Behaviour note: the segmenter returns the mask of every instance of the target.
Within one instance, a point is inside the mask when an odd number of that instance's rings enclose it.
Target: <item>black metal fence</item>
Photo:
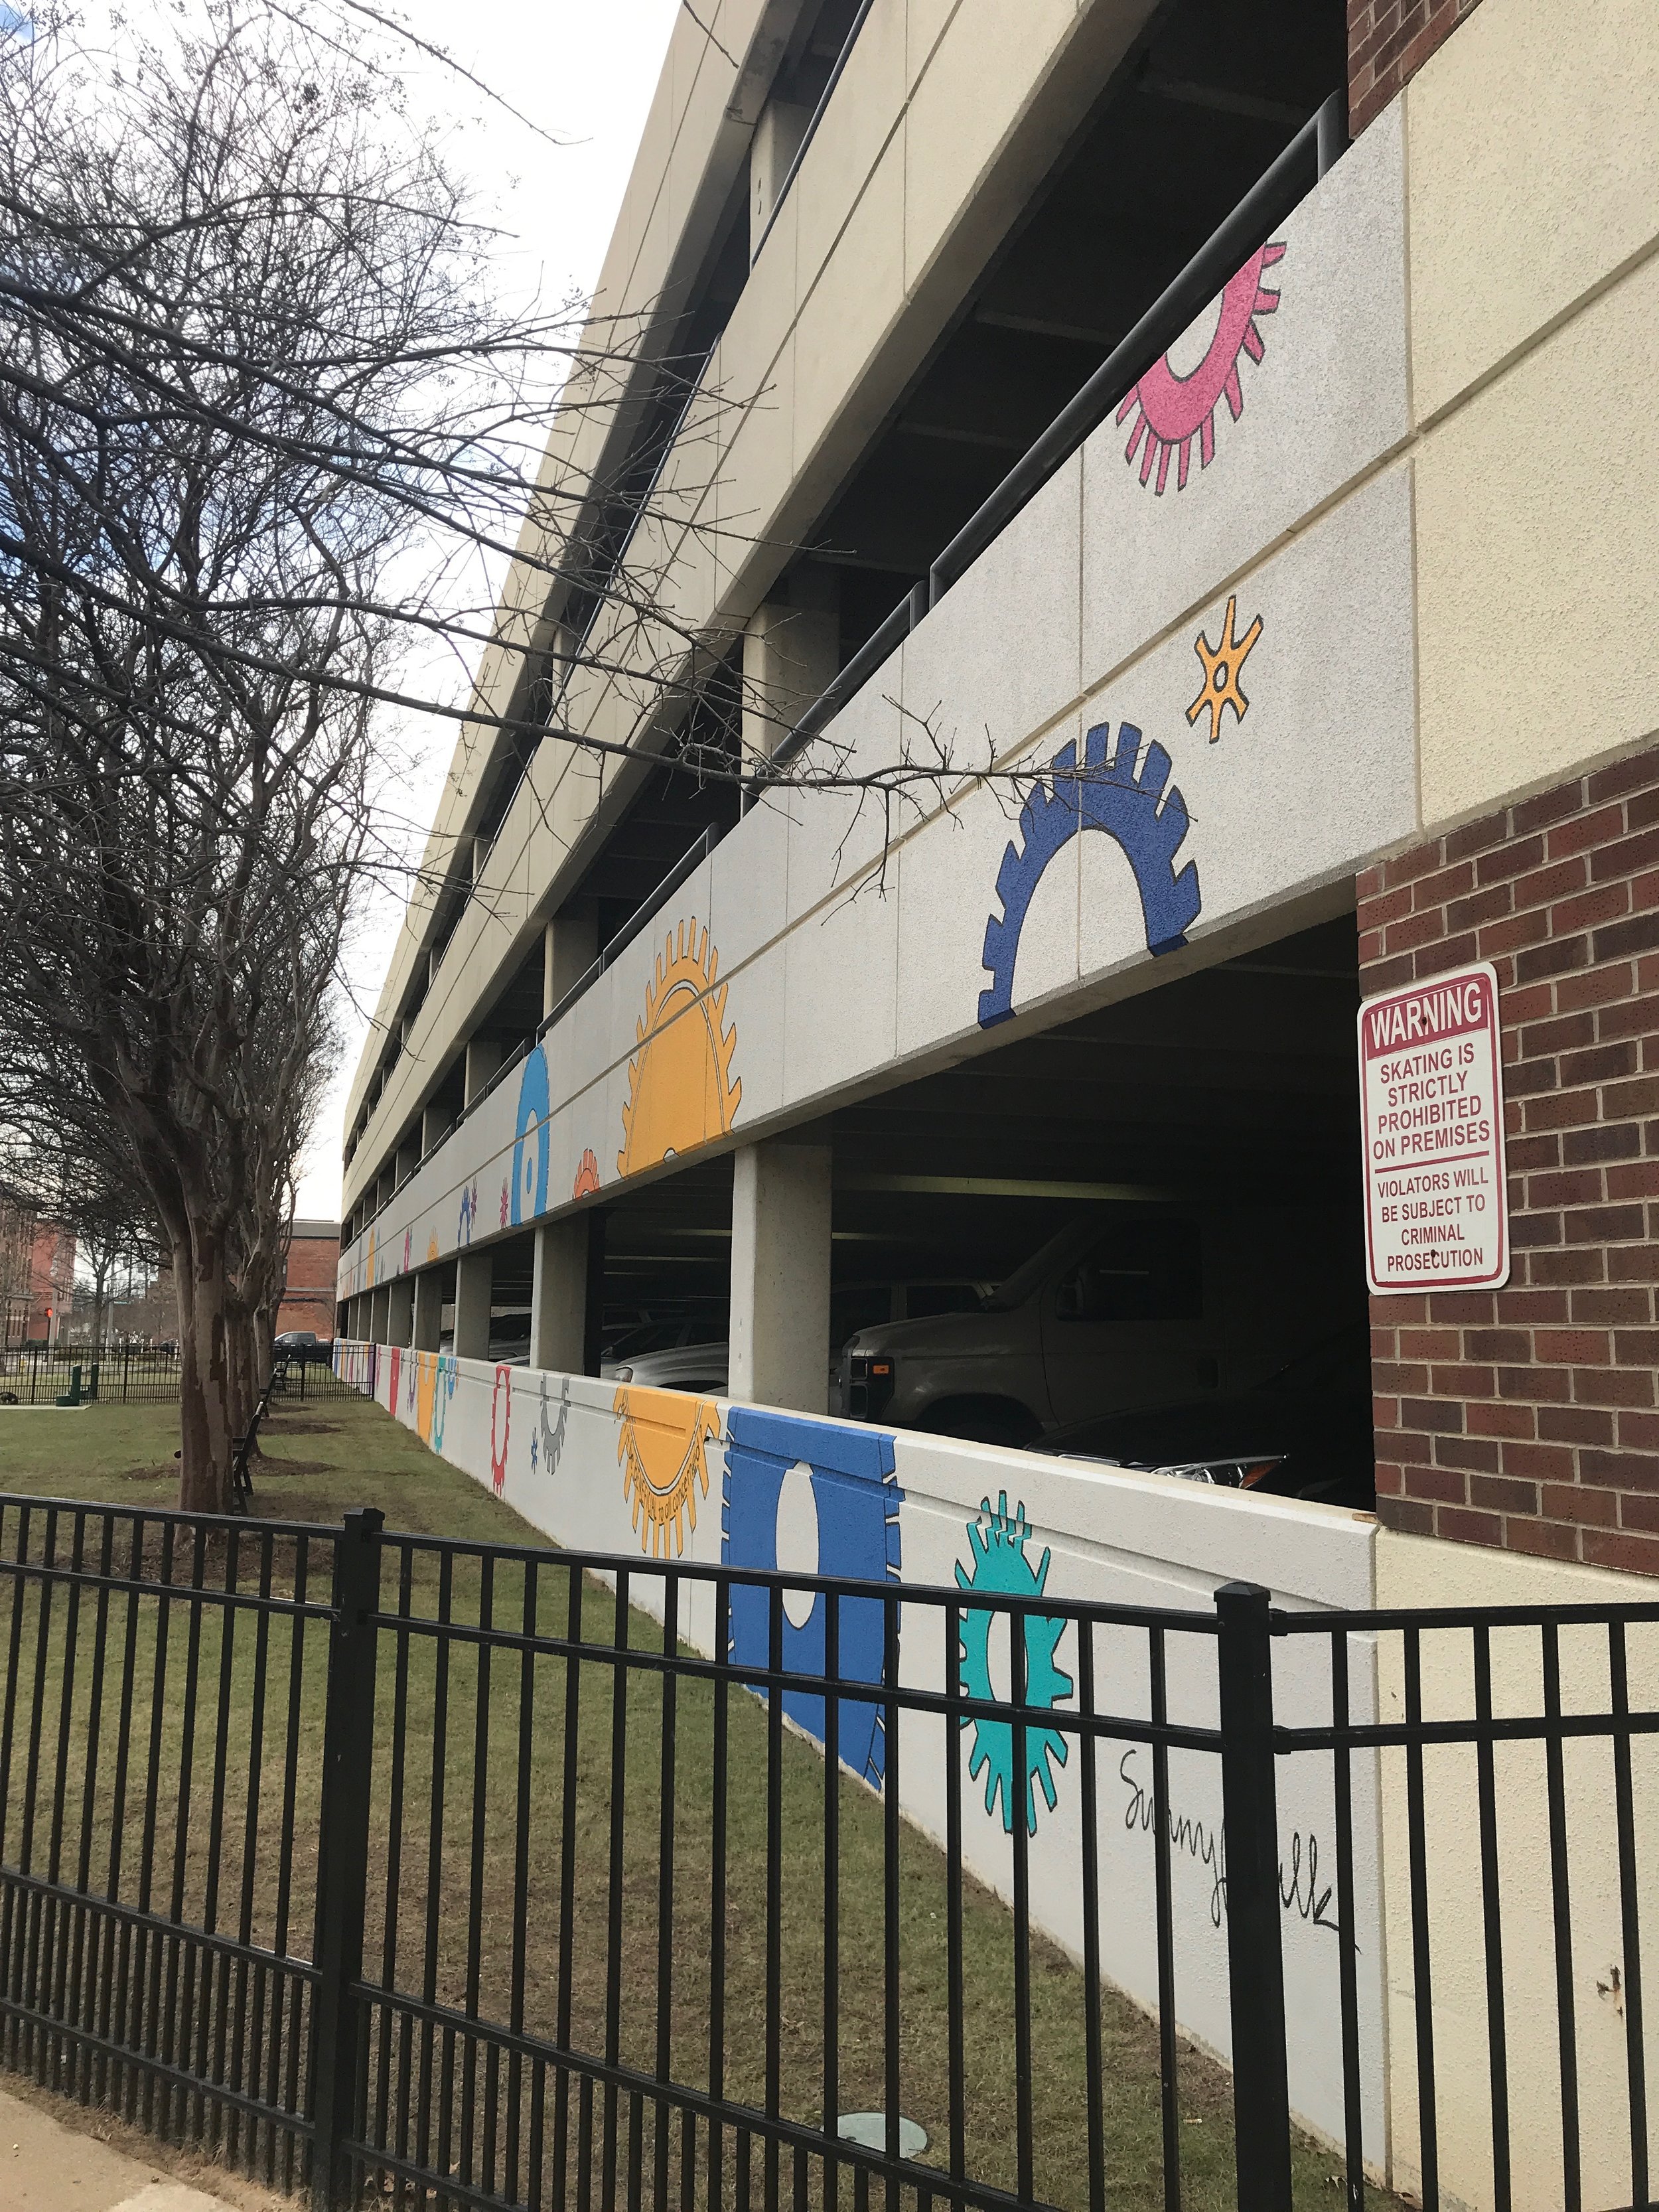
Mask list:
[[[125,1404],[170,1402],[178,1400],[179,1365],[177,1352],[143,1345],[99,1348],[29,1346],[0,1352],[0,1404],[51,1405],[78,1390],[81,1400]]]
[[[1659,1606],[1534,1613],[1279,1615],[1243,1585],[1194,1612],[1085,1605],[1024,1588],[921,1589],[441,1541],[383,1532],[372,1512],[331,1529],[0,1499],[0,2060],[329,2206],[547,2207],[955,2206],[1278,2207],[1390,2201],[1374,2177],[1388,2157],[1427,2206],[1456,2195],[1599,2206],[1649,2202],[1640,1905],[1659,1846],[1649,1645]],[[1316,2050],[1336,2086],[1335,2148],[1291,2124],[1309,2103],[1308,2006],[1334,2024]],[[1592,1966],[1619,1994],[1586,2019],[1583,1949],[1613,1924]],[[1299,1825],[1310,1776],[1317,1776],[1323,1863]],[[1480,2033],[1453,2042],[1474,1955]],[[1194,2021],[1237,2055],[1231,2075],[1186,2036]],[[1275,1695],[1308,1714],[1314,1682],[1329,1720],[1275,1721]],[[1460,1789],[1471,1820],[1454,1844],[1440,1831]]]
[[[78,1395],[80,1401],[128,1405],[176,1402],[179,1395],[179,1358],[176,1351],[140,1346],[96,1348],[29,1346],[0,1352],[0,1405],[50,1406]],[[276,1364],[277,1395],[289,1399],[346,1399],[362,1395],[356,1387],[337,1377],[328,1359],[279,1358]]]

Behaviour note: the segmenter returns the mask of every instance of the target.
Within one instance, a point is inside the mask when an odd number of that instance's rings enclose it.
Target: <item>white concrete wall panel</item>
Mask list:
[[[1085,669],[1108,674],[1406,438],[1409,425],[1406,351],[1404,183],[1400,117],[1388,110],[1176,345],[1119,412],[1093,434],[1084,451],[1083,657]]]
[[[561,1545],[648,1566],[672,1559],[872,1578],[954,1593],[978,1589],[1188,1611],[1204,1624],[1222,1581],[1255,1578],[1292,1609],[1363,1608],[1372,1603],[1375,1526],[1367,1516],[1236,1495],[945,1439],[535,1370],[381,1351],[378,1395],[407,1426]],[[1013,1771],[1012,1730],[957,1729],[906,1716],[900,1763],[904,1815],[938,1840],[945,1834],[945,1759],[960,1759],[965,1865],[1005,1898],[1011,1894],[1013,1821],[1027,1825],[1032,1918],[1076,1958],[1081,1952],[1082,1755],[1076,1739],[1033,1728],[1024,1774]],[[1280,1874],[1293,2104],[1315,2127],[1340,2138],[1343,2123],[1332,1804],[1327,1759],[1279,1762]],[[1176,2003],[1182,2029],[1224,2057],[1230,2047],[1219,1771],[1213,1754],[1176,1751],[1170,1760]],[[1128,1741],[1106,1739],[1097,1754],[1103,1962],[1111,1979],[1149,2007],[1158,1996],[1149,1753]],[[1382,1911],[1374,1778],[1361,1768],[1353,1808],[1364,2111],[1369,2155],[1383,2159]],[[1101,1626],[1092,1630],[1097,1710],[1145,1720],[1151,1711],[1146,1632]],[[1207,1634],[1168,1635],[1170,1717],[1195,1726],[1215,1726],[1214,1650]],[[1329,1719],[1328,1679],[1313,1642],[1275,1651],[1275,1708],[1281,1721],[1316,1726]],[[1026,1634],[1030,1698],[1058,1711],[1078,1708],[1077,1631],[1047,1633],[1040,1620]],[[937,1691],[950,1680],[942,1613],[913,1602],[900,1613],[900,1682]],[[854,1772],[880,1786],[886,1747],[872,1707],[848,1703],[841,1755]],[[823,1665],[822,1599],[786,1627],[785,1665]],[[994,1632],[981,1652],[969,1636],[962,1680],[1006,1686],[1006,1632]],[[881,1680],[879,1638],[866,1654],[843,1623],[842,1663],[858,1680]],[[1358,1719],[1375,1713],[1376,1678],[1362,1650],[1354,1660],[1352,1711]],[[687,1639],[706,1653],[715,1644],[711,1598],[691,1605]],[[633,1602],[659,1613],[660,1594],[648,1571],[635,1576]],[[732,1631],[739,1658],[753,1630],[738,1604]],[[346,1371],[362,1368],[363,1354],[342,1347]]]
[[[1485,2209],[1495,2203],[1480,1811],[1475,1759],[1466,1747],[1431,1749],[1425,1757],[1425,1866],[1432,1953],[1438,2160],[1443,2200]],[[1560,2124],[1558,1984],[1544,1747],[1535,1741],[1498,1744],[1493,1757],[1515,2212],[1551,2212],[1566,2200]],[[1565,1741],[1562,1752],[1570,1875],[1571,1965],[1584,2204],[1632,2203],[1626,1992],[1632,1978],[1621,1917],[1612,1746],[1605,1738]],[[1652,1581],[1516,1553],[1378,1531],[1376,1599],[1379,1607],[1651,1605]],[[1390,2045],[1389,2090],[1396,2186],[1420,2188],[1409,1844],[1403,1769],[1393,1753],[1384,1771],[1383,1831]],[[1467,1720],[1476,1710],[1471,1638],[1465,1631],[1421,1638],[1421,1711],[1428,1720]],[[1496,1628],[1492,1638],[1492,1711],[1501,1717],[1536,1718],[1545,1709],[1538,1629]],[[1561,1709],[1567,1713],[1609,1711],[1608,1636],[1604,1627],[1560,1631]],[[1632,1741],[1632,1809],[1640,1915],[1659,1885],[1659,1765],[1651,1735]],[[1629,1709],[1659,1711],[1659,1625],[1638,1620],[1626,1630]],[[1400,1638],[1383,1643],[1378,1690],[1380,1718],[1393,1723],[1407,1714]],[[1649,2082],[1659,2063],[1659,2023],[1645,2010],[1644,2046]]]
[[[1488,811],[1506,794],[1556,784],[1581,768],[1646,741],[1659,726],[1659,582],[1656,581],[1654,519],[1659,492],[1659,410],[1644,404],[1620,409],[1615,434],[1580,434],[1586,425],[1606,421],[1610,374],[1626,393],[1651,391],[1659,377],[1659,258],[1650,258],[1430,431],[1417,456],[1423,809],[1427,830]]]
[[[1430,420],[1650,250],[1659,235],[1659,13],[1648,0],[1601,0],[1564,12],[1558,0],[1486,0],[1414,77],[1405,95],[1410,160],[1413,368],[1418,421]]]

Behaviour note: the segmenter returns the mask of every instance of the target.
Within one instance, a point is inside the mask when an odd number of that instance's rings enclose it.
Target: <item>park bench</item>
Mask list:
[[[276,1369],[259,1396],[246,1431],[234,1441],[231,1464],[231,1493],[234,1510],[246,1511],[252,1502],[253,1492],[248,1462],[262,1423],[268,1412],[272,1394],[278,1382]]]

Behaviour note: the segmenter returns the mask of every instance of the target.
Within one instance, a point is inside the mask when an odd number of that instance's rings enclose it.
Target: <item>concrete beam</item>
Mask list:
[[[582,1213],[541,1226],[535,1232],[529,1359],[532,1367],[571,1374],[584,1370],[587,1294],[589,1215]]]
[[[493,1255],[489,1252],[461,1255],[457,1261],[453,1350],[457,1358],[483,1359],[489,1358],[494,1268]]]
[[[544,927],[543,1016],[544,1019],[596,959],[598,952],[598,907],[591,906],[585,911],[549,921]]]
[[[827,1413],[831,1237],[831,1149],[775,1140],[743,1148],[735,1154],[732,1206],[730,1391],[734,1398],[813,1413]]]
[[[466,1045],[465,1064],[465,1101],[469,1107],[485,1088],[499,1067],[503,1055],[500,1041],[491,1037],[474,1037]]]
[[[418,1350],[434,1352],[440,1347],[442,1309],[443,1269],[435,1267],[421,1270],[413,1279],[414,1292],[412,1346]]]

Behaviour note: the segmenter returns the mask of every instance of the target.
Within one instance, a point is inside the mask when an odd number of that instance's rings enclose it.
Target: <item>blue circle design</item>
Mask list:
[[[1018,820],[1019,842],[1006,845],[996,881],[1003,913],[987,917],[981,962],[994,979],[977,1001],[980,1026],[989,1027],[1010,1018],[1019,939],[1037,885],[1049,864],[1072,838],[1088,830],[1101,830],[1119,845],[1133,869],[1140,901],[1146,947],[1155,957],[1179,948],[1202,908],[1196,863],[1189,861],[1176,873],[1174,860],[1191,821],[1182,794],[1168,781],[1172,764],[1165,749],[1154,742],[1137,777],[1141,731],[1126,721],[1109,757],[1109,725],[1103,723],[1087,731],[1082,773],[1074,744],[1063,747],[1027,796]]]
[[[722,1563],[736,1567],[775,1571],[778,1507],[785,1475],[799,1462],[809,1468],[818,1523],[818,1574],[872,1582],[896,1581],[900,1572],[899,1491],[891,1434],[846,1428],[757,1407],[733,1405],[728,1412],[722,1523]],[[886,1608],[878,1596],[839,1600],[837,1679],[880,1686],[884,1679]],[[837,1699],[838,1756],[843,1764],[877,1786],[884,1776],[884,1726],[881,1707],[866,1699]],[[731,1591],[729,1651],[735,1663],[763,1668],[769,1664],[770,1597],[767,1589],[738,1584]],[[821,1675],[825,1668],[827,1599],[820,1591],[804,1625],[781,1620],[784,1668]],[[789,1690],[782,1700],[787,1716],[822,1746],[825,1739],[825,1698]]]
[[[541,1215],[547,1208],[550,1127],[550,1081],[544,1050],[538,1044],[526,1059],[520,1085],[511,1189],[511,1223],[515,1225]]]

